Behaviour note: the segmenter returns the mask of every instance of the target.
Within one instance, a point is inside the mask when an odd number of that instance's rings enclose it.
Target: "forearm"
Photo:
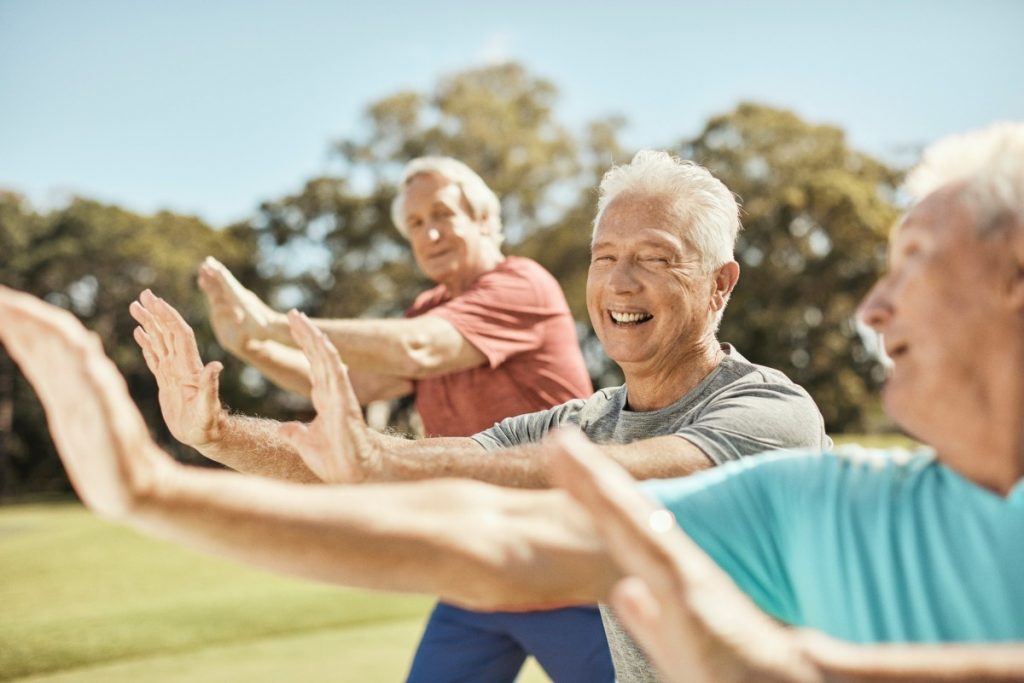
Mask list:
[[[410,376],[409,335],[412,330],[406,324],[407,320],[373,319],[313,319],[314,325],[322,331],[337,348],[346,364],[366,371],[406,377]],[[273,317],[266,328],[266,338],[271,341],[295,347],[285,315]]]
[[[447,320],[427,314],[413,319],[344,319],[338,320],[320,319],[312,321],[334,344],[346,364],[361,371],[412,380],[446,374],[484,365],[488,359],[463,336],[455,326]],[[288,328],[275,319],[267,328],[267,336],[281,343],[294,345],[294,341],[287,337]]]
[[[299,349],[271,341],[249,341],[239,355],[240,359],[258,370],[268,379],[280,388],[306,397],[310,397],[311,387],[308,360]]]
[[[519,488],[547,488],[551,486],[548,463],[552,452],[552,446],[542,443],[489,451],[472,439],[425,439],[413,442],[396,442],[387,449],[385,478],[391,480],[417,480],[440,477],[468,478],[503,486]],[[678,437],[668,436],[648,439],[630,444],[607,444],[596,446],[605,455],[617,461],[636,479],[661,478],[684,476],[713,466],[713,462],[696,446]]]
[[[287,441],[278,434],[278,422],[245,416],[224,414],[218,421],[218,427],[215,440],[195,447],[204,456],[239,472],[300,483],[315,483],[321,481],[309,469]]]
[[[1024,681],[1024,644],[857,645],[833,639],[816,632],[805,632],[799,635],[804,650],[822,673],[824,680],[833,683],[920,683],[945,681],[1018,682]]]
[[[347,586],[436,594],[469,607],[484,608],[551,605],[587,602],[597,599],[615,578],[597,542],[558,518],[567,500],[523,500],[524,493],[457,481],[378,486],[305,486],[180,467],[139,498],[127,522],[145,531],[195,548],[289,575]]]
[[[457,437],[453,438],[430,438],[413,441],[391,441],[385,450],[381,479],[396,481],[411,481],[438,478],[457,478],[472,479],[506,487],[538,489],[548,487],[545,446],[532,445],[489,452],[472,438]]]

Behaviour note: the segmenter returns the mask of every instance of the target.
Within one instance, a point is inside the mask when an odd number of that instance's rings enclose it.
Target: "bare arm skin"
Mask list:
[[[590,445],[566,434],[567,447],[558,450],[553,459],[553,478],[587,509],[613,557],[627,577],[612,588],[611,601],[624,625],[637,638],[667,681],[729,681],[829,682],[1024,681],[1024,645],[857,645],[839,641],[815,631],[785,628],[760,611],[720,568],[674,524],[668,512],[655,507],[615,463],[599,457]]]
[[[349,363],[367,372],[410,380],[445,374],[484,365],[487,359],[479,350],[467,341],[451,323],[435,316],[426,315],[413,319],[370,319],[318,320],[314,323],[326,333]],[[212,258],[207,258],[199,268],[199,284],[209,300],[213,327],[218,339],[227,350],[246,361],[248,343],[254,341],[272,341],[282,345],[294,347],[286,316],[273,310],[237,281],[227,268]],[[274,362],[274,355],[258,357],[265,367]],[[277,382],[278,373],[267,373],[271,380]]]
[[[548,463],[554,448],[547,443],[505,449],[498,453],[490,453],[471,438],[445,438],[410,441],[379,434],[368,429],[360,411],[354,409],[356,401],[347,376],[347,368],[327,337],[303,315],[294,312],[289,316],[294,338],[310,360],[315,404],[318,388],[335,397],[345,408],[335,417],[343,426],[347,439],[332,444],[320,438],[294,444],[308,463],[321,462],[314,470],[342,473],[345,478],[336,481],[402,481],[446,477],[469,478],[505,486],[525,488],[544,488],[549,486]],[[621,463],[640,478],[681,476],[713,466],[712,462],[700,449],[680,437],[664,436],[625,445],[601,445],[601,452]]]
[[[161,410],[171,434],[181,442],[194,448],[210,459],[242,472],[300,482],[320,481],[289,446],[277,436],[279,424],[271,421],[228,414],[220,404],[218,379],[222,366],[216,361],[203,366],[192,330],[174,308],[147,290],[130,307],[130,314],[141,324],[134,332],[134,338],[141,348],[147,365],[157,380]]]
[[[295,484],[228,472],[214,472],[178,465],[154,444],[114,365],[104,356],[98,336],[86,331],[72,315],[30,296],[0,287],[0,339],[40,396],[59,453],[80,496],[98,514],[168,540],[278,572],[342,585],[432,593],[463,605],[484,609],[545,606],[590,602],[602,596],[618,576],[582,509],[561,491],[524,492],[463,481],[357,487]]]
[[[309,364],[304,354],[293,346],[286,346],[274,341],[261,341],[253,340],[244,345],[244,349],[238,354],[239,358],[258,370],[278,387],[309,398],[311,390],[309,375]],[[363,371],[351,371],[350,376],[354,391],[360,405],[366,405],[374,401],[396,399],[413,393],[414,385],[411,380],[395,376]]]

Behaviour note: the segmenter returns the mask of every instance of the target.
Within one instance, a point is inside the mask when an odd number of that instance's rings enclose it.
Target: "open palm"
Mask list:
[[[216,441],[223,412],[219,399],[219,375],[223,367],[218,361],[203,365],[192,329],[173,307],[146,290],[130,306],[130,313],[140,325],[134,332],[134,338],[141,347],[147,365],[156,378],[159,389],[159,401],[164,419],[172,435],[183,443],[198,448]]]

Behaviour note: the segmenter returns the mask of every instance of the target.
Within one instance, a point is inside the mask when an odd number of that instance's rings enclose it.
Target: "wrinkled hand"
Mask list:
[[[679,529],[671,515],[647,499],[624,469],[598,451],[578,433],[560,432],[554,438],[559,447],[552,461],[552,479],[586,508],[616,562],[627,576],[614,587],[609,600],[626,628],[639,642],[666,680],[673,682],[785,681],[791,683],[821,680],[801,651],[795,633],[777,624],[764,614],[691,539]]]
[[[104,354],[99,337],[88,331],[71,314],[27,294],[0,286],[0,340],[35,389],[46,412],[49,429],[74,487],[86,505],[102,516],[116,519],[125,517],[141,492],[147,490],[178,466],[151,441],[142,417],[129,396],[125,382],[114,365]]]
[[[219,437],[221,421],[224,415],[219,399],[219,376],[223,366],[217,361],[203,366],[193,331],[176,310],[147,289],[129,307],[131,315],[141,325],[134,330],[134,338],[141,348],[147,365],[156,378],[159,389],[159,402],[164,419],[172,435],[181,442],[198,449],[215,444]]]
[[[312,390],[311,398],[318,415],[309,425],[293,422],[282,425],[281,433],[297,451],[307,466],[323,481],[337,483],[357,483],[374,478],[381,472],[382,454],[374,432],[367,426],[350,382],[347,369],[334,346],[321,331],[314,326],[305,315],[293,310],[288,315],[289,325],[295,341],[309,359]]]
[[[210,320],[215,335],[221,346],[236,356],[243,355],[247,344],[251,341],[260,341],[268,338],[270,322],[278,315],[250,290],[244,287],[222,263],[208,256],[200,266],[198,276],[199,287],[206,294],[210,309]]]

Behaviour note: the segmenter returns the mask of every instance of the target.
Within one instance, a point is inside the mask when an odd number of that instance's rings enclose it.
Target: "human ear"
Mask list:
[[[738,280],[740,272],[739,264],[735,261],[729,261],[720,267],[714,277],[714,289],[712,295],[712,308],[716,311],[721,310],[725,305]]]

